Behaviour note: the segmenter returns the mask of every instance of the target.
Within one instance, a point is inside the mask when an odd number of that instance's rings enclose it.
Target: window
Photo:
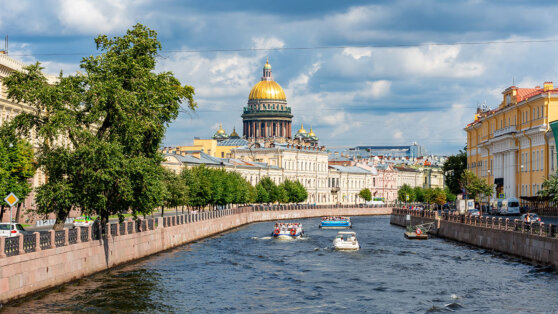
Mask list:
[[[539,107],[537,107],[537,118],[540,118],[540,114]]]
[[[551,147],[550,150],[549,159],[550,157],[550,169],[553,173],[554,169],[554,147]]]
[[[538,171],[540,168],[540,155],[539,151],[536,151],[536,168],[534,170]]]

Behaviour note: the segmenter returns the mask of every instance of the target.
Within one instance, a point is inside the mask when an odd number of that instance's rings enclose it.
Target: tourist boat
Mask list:
[[[348,217],[342,217],[337,216],[333,217],[322,217],[322,220],[320,224],[319,228],[330,229],[341,229],[352,228],[352,224],[350,218]]]
[[[298,238],[302,236],[304,232],[303,233],[302,224],[300,223],[276,223],[275,226],[273,233],[272,231],[272,236],[276,238]]]
[[[338,233],[336,237],[333,242],[334,248],[337,250],[359,250],[360,246],[356,237],[356,233],[354,232],[338,232]]]

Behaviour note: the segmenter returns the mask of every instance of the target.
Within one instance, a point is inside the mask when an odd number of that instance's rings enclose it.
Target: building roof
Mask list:
[[[239,146],[237,147],[243,146],[247,146],[249,142],[247,140],[240,138],[230,138],[225,140],[224,140],[217,143],[217,146]]]
[[[329,165],[329,168],[335,169],[340,172],[347,173],[356,173],[371,174],[371,172],[367,170],[363,169],[359,167],[353,166],[347,166],[333,165]]]

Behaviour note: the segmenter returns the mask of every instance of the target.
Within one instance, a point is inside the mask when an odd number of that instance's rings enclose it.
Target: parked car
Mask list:
[[[530,221],[531,222],[541,222],[541,218],[535,213],[524,213],[520,218],[521,221],[525,221],[526,220],[526,216],[529,215]]]
[[[13,223],[0,223],[0,237],[15,237],[20,235],[21,234],[28,234],[31,232],[26,231],[21,224]]]
[[[468,212],[469,215],[472,216],[480,216],[480,213],[478,209],[469,209]]]
[[[90,226],[96,221],[89,216],[81,216],[74,219],[73,224],[74,227],[88,227]]]

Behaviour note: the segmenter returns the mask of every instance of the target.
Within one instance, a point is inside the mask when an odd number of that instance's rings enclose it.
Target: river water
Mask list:
[[[363,249],[356,252],[340,252],[332,250],[332,241],[338,230],[318,230],[319,219],[301,219],[306,235],[306,239],[281,241],[269,238],[274,223],[256,223],[165,252],[133,264],[86,278],[74,283],[4,306],[5,311],[36,313],[59,311],[134,312],[259,313],[282,312],[414,313],[435,312],[558,312],[558,273],[547,268],[532,266],[511,257],[437,238],[421,241],[406,240],[403,236],[403,228],[390,225],[388,216],[353,217],[354,228]]]

